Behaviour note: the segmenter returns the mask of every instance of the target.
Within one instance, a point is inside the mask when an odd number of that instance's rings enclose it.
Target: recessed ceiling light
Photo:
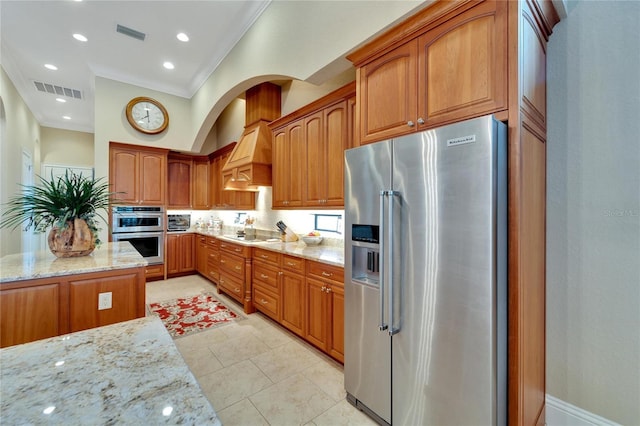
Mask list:
[[[65,99],[61,98],[56,98],[56,101],[61,103],[65,103],[66,101]]]
[[[69,116],[63,116],[62,118],[66,120],[71,120],[71,117]]]
[[[177,37],[178,40],[183,42],[187,42],[189,41],[189,37],[184,33],[178,33],[176,37]]]
[[[84,35],[77,33],[76,33],[72,36],[77,40],[82,42],[86,42],[89,40]]]
[[[58,69],[55,65],[49,64],[45,64],[44,67],[50,70],[58,70]]]
[[[175,68],[174,64],[170,62],[166,61],[168,62],[164,62],[163,65],[166,69],[170,69],[171,70]]]

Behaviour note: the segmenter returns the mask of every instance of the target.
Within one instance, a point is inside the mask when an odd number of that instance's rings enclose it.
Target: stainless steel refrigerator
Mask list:
[[[348,150],[345,154],[345,381],[348,400],[382,424],[407,425],[506,425],[507,396],[506,287],[507,282],[506,221],[506,125],[488,116]]]

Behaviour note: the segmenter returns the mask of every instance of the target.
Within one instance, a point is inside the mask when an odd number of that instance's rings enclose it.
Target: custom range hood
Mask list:
[[[246,91],[245,129],[240,139],[230,155],[228,160],[222,170],[222,177],[225,190],[257,191],[259,186],[272,186],[272,136],[268,123],[281,116],[281,88],[273,83],[262,83]]]

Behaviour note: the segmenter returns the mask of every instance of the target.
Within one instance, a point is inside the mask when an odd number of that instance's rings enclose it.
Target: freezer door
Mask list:
[[[391,419],[391,399],[390,338],[387,332],[379,330],[380,311],[379,304],[381,294],[378,281],[361,279],[360,274],[352,266],[359,250],[374,252],[380,248],[378,244],[362,242],[352,243],[352,225],[369,225],[378,227],[385,226],[380,220],[380,191],[391,187],[391,145],[386,141],[346,151],[345,156],[345,361],[344,365],[345,379],[345,387],[350,401],[369,413],[389,423]],[[380,257],[379,264],[390,260]]]
[[[499,305],[506,303],[506,293],[497,291],[497,231],[498,223],[497,146],[494,135],[498,123],[489,117],[458,124],[397,139],[393,145],[395,202],[394,247],[395,274],[393,279],[395,298],[393,327],[398,331],[392,338],[392,423],[399,425],[489,425],[500,424],[498,412],[505,413],[503,401],[499,401],[498,382],[507,385],[499,370],[499,363],[505,364],[506,351],[499,345],[498,328]]]

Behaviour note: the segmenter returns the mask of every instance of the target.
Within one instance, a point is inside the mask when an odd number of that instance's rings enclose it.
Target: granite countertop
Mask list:
[[[161,321],[156,315],[7,348],[0,349],[1,400],[0,415],[3,424],[184,424],[221,425],[220,421],[181,356]]]
[[[67,258],[58,258],[48,250],[7,255],[0,259],[0,283],[67,275],[147,266],[148,262],[128,241],[104,243],[87,256]]]
[[[197,234],[209,236],[213,236],[219,240],[232,242],[240,245],[257,247],[282,253],[300,257],[306,259],[320,262],[337,266],[344,267],[344,250],[343,246],[327,245],[322,244],[315,246],[308,246],[301,240],[294,242],[280,242],[282,241],[273,242],[261,240],[261,241],[244,240],[233,236],[217,235],[204,231],[195,231]]]

